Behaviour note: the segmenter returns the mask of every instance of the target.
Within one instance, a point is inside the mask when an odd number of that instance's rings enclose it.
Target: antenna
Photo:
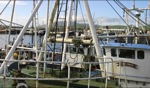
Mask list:
[[[149,18],[150,16],[150,10],[149,12],[150,8],[150,0],[148,2],[148,6],[146,11],[146,15],[149,17],[147,17],[146,18],[146,23],[149,23],[149,19],[148,21],[147,18]],[[148,9],[148,14],[147,12]]]
[[[133,2],[133,9],[135,9],[135,0]]]
[[[150,9],[150,0],[148,2],[148,9]]]
[[[148,1],[148,5],[146,9],[143,10],[147,11],[145,13],[145,21],[147,25],[149,22],[148,18],[150,18],[150,10],[149,12],[150,8],[150,0]]]

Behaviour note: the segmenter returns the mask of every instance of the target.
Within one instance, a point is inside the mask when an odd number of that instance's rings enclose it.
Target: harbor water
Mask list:
[[[21,44],[29,46],[30,45],[35,45],[35,35],[24,35],[22,39],[19,43],[19,45],[23,45]],[[5,46],[8,45],[8,41],[9,35],[7,34],[0,34],[0,47],[1,49],[5,49]],[[10,40],[9,40],[11,44],[12,42],[12,45],[18,36],[18,34],[11,34],[10,36]],[[38,42],[37,43],[39,47],[42,43],[43,37],[45,36],[42,35],[41,37],[41,35],[37,35],[36,39],[37,39]],[[47,42],[47,50],[52,50],[50,49],[54,47],[54,46],[55,45],[49,42]],[[57,43],[56,46],[56,48],[59,48],[60,50],[61,46],[60,48],[61,44]]]
[[[0,48],[5,48],[5,45],[9,44],[8,43],[8,39],[9,35],[7,34],[0,34]],[[22,39],[22,42],[21,40],[19,44],[23,43],[25,45],[32,44],[32,35],[24,35]],[[12,35],[10,35],[10,42],[12,42],[13,43],[17,37],[18,35],[17,33],[16,35],[14,34]],[[39,35],[38,38],[39,39],[40,39]],[[34,43],[34,40],[33,41]]]

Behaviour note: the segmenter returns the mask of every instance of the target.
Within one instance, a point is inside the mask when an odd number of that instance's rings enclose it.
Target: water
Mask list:
[[[24,35],[22,39],[23,40],[19,42],[19,45],[24,44],[22,45],[27,45],[31,44],[35,45],[35,36],[33,35],[34,36],[30,35]],[[7,43],[9,35],[7,34],[0,34],[0,48],[1,48],[5,49],[5,45],[9,44],[8,43],[8,41]],[[37,38],[37,42],[38,46],[41,46],[42,42],[44,36],[39,36],[38,34]],[[15,41],[18,36],[18,34],[12,34],[14,35],[10,35],[10,41],[13,42]],[[47,42],[47,50],[50,50],[48,51],[52,50],[52,49],[54,46],[54,44],[49,42]],[[57,50],[61,49],[61,43],[57,43],[56,45],[56,49],[54,50],[58,49]]]
[[[0,34],[0,46],[1,48],[5,48],[5,45],[9,44],[8,43],[8,39],[9,35],[7,34]],[[32,35],[24,35],[22,41],[21,40],[19,44],[23,43],[24,45],[28,45],[29,43],[32,44]],[[16,41],[15,40],[18,36],[18,34],[14,35],[10,35],[10,41],[12,42]],[[40,39],[41,41],[40,36],[37,37],[39,38],[37,38],[40,44]],[[34,40],[33,41],[34,43]]]

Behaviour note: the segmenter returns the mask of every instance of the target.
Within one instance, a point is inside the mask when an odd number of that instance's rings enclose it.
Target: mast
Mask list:
[[[124,9],[127,11],[125,11],[126,23],[128,24],[129,23],[129,19],[128,14],[129,14],[128,10]],[[129,26],[127,26],[127,33],[129,33],[130,29],[129,31]]]
[[[150,7],[150,0],[148,2],[148,7],[146,8],[145,21],[147,25],[148,23],[148,22],[147,18],[150,17],[150,11],[149,13]]]
[[[48,29],[48,25],[49,13],[50,1],[51,0],[48,0],[47,3],[47,11],[46,15],[47,13],[46,20],[46,29],[45,27],[46,31],[45,29],[45,35],[46,37],[44,37],[46,41],[47,39],[47,33],[48,35],[47,31]],[[45,43],[45,48],[44,52],[45,50],[44,57],[44,61],[46,61],[46,60],[47,56],[46,58],[47,52],[46,53],[47,49],[47,43]],[[43,73],[43,77],[45,77],[46,67],[46,63],[44,63],[43,70],[44,68]]]
[[[73,0],[70,1],[70,6],[68,15],[67,18],[68,16],[67,21],[66,30],[65,35],[65,39],[68,38],[69,34],[69,27],[71,18],[72,6]],[[68,44],[64,43],[64,46],[62,58],[62,62],[66,61],[65,60],[65,54],[67,45]],[[61,65],[61,69],[63,69],[65,65],[63,62]]]
[[[8,45],[10,41],[10,37],[12,26],[12,25],[14,14],[15,6],[16,0],[14,0],[12,11],[10,24],[9,27],[9,31],[8,35],[9,33],[8,38]]]
[[[47,39],[48,36],[49,38],[50,30],[52,27],[54,19],[57,9],[59,1],[60,0],[55,0],[55,3],[52,11],[50,16],[52,17],[50,17],[47,27],[48,25],[47,29],[48,27],[47,32],[48,33],[44,35],[43,43],[42,44],[41,51],[44,51],[45,47],[45,44],[47,40],[44,39]],[[42,60],[43,52],[40,52],[38,59],[40,62],[41,58]]]
[[[95,47],[97,56],[100,57],[104,56],[103,55],[101,50],[102,50],[100,46],[99,45],[98,39],[96,35],[96,30],[94,26],[94,24],[92,20],[92,16],[90,12],[89,6],[87,0],[83,0],[84,5],[86,12],[87,17],[90,28],[91,34]],[[100,65],[100,69],[103,71],[104,71],[104,67],[101,63]],[[99,62],[104,62],[104,60],[99,58],[99,60],[98,58]],[[105,76],[103,72],[102,75],[103,76]]]
[[[20,33],[17,38],[12,47],[5,58],[5,60],[1,65],[0,69],[0,73],[3,73],[4,68],[4,66],[6,70],[6,62],[5,61],[9,60],[15,50],[17,46],[21,40],[27,28],[31,22],[34,16],[39,8],[43,1],[44,0],[40,0],[34,9],[32,13],[27,22],[23,28],[20,32]]]

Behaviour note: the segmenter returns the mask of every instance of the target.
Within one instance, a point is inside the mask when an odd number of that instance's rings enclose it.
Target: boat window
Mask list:
[[[106,55],[105,48],[103,48],[103,54]]]
[[[84,52],[83,48],[78,48],[78,54],[84,54]]]
[[[66,52],[69,52],[69,47],[67,47]]]
[[[140,50],[138,51],[137,52],[137,58],[140,59],[144,59],[144,51]]]
[[[120,50],[119,57],[124,58],[135,59],[135,51],[133,50],[120,49],[119,52]]]
[[[72,52],[73,49],[71,49],[75,47],[73,47],[67,46],[66,51],[66,52],[70,52],[68,53]]]
[[[70,47],[70,53],[76,53],[76,48],[72,47]]]
[[[117,57],[116,50],[116,49],[111,49],[111,56],[115,57],[116,55]]]
[[[74,47],[70,47],[70,53],[73,53],[84,54],[84,52],[83,48],[78,48],[78,49]]]
[[[95,47],[90,47],[92,48],[88,48],[88,53],[89,55],[93,55],[96,54],[96,50]]]
[[[88,53],[90,56],[92,52],[92,48],[88,48]]]

